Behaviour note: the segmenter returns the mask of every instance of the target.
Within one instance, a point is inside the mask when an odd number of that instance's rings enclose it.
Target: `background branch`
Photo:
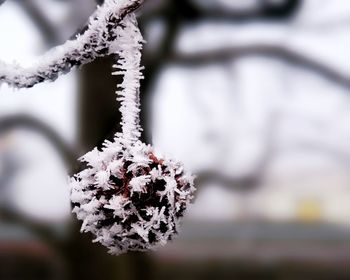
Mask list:
[[[71,170],[77,168],[77,155],[74,147],[70,147],[57,132],[45,123],[29,115],[17,115],[2,117],[0,120],[0,135],[16,129],[27,129],[38,132],[39,134],[43,136],[55,147],[57,151],[64,161],[66,166]]]
[[[37,2],[30,0],[16,0],[16,3],[30,16],[32,20],[43,36],[46,42],[49,46],[53,46],[61,42],[60,33],[61,35],[60,29],[53,24],[42,9]]]
[[[350,88],[350,77],[347,75],[328,65],[316,60],[285,46],[269,44],[252,44],[250,45],[224,48],[207,51],[201,51],[194,53],[174,53],[169,56],[169,63],[179,64],[190,67],[196,67],[214,63],[226,62],[229,60],[249,56],[261,56],[279,59],[289,63],[298,65],[306,69],[308,69],[316,73],[333,82],[346,88]]]

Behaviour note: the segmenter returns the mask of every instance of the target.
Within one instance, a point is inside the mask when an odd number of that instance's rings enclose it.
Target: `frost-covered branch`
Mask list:
[[[23,67],[16,63],[11,65],[0,60],[0,82],[6,83],[14,87],[21,88],[28,88],[44,81],[55,81],[59,76],[68,72],[73,68],[90,62],[96,58],[111,54],[114,50],[111,50],[112,43],[117,37],[116,28],[126,16],[136,10],[145,0],[106,0],[104,4],[98,8],[95,14],[91,16],[88,29],[84,34],[77,36],[75,40],[71,40],[60,46],[53,49],[40,58],[39,61],[32,66],[27,68]]]

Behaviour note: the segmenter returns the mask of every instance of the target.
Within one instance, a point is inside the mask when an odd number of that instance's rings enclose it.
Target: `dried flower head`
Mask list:
[[[151,146],[145,144],[139,141],[141,130],[139,123],[139,96],[140,80],[142,76],[140,64],[141,58],[141,49],[143,40],[134,15],[128,15],[115,30],[115,40],[111,42],[109,48],[118,54],[118,61],[114,68],[118,69],[112,74],[123,75],[123,80],[117,92],[118,99],[121,103],[120,109],[122,116],[122,132],[116,134],[113,142],[106,142],[101,152],[96,148],[81,158],[89,167],[71,179],[71,199],[74,205],[73,211],[79,220],[83,221],[81,231],[93,233],[96,241],[107,247],[112,254],[118,254],[128,251],[153,249],[165,244],[169,240],[178,232],[178,224],[192,198],[194,189],[192,176],[184,171],[182,164],[178,162],[157,157]]]
[[[117,137],[114,142],[106,142],[101,152],[95,149],[85,155],[82,159],[88,164],[89,168],[76,175],[71,182],[72,192],[71,197],[74,207],[73,211],[83,223],[81,230],[85,232],[90,232],[96,237],[94,241],[100,243],[108,248],[110,253],[117,254],[132,250],[138,250],[142,251],[156,248],[164,244],[178,232],[178,222],[183,215],[192,197],[194,189],[192,176],[184,171],[182,164],[171,160],[159,159],[154,153],[151,147],[138,141],[131,146],[125,147]]]

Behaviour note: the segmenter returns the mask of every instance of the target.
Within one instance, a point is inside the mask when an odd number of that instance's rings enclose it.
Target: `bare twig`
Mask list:
[[[44,12],[36,2],[28,0],[24,1],[20,0],[19,1],[17,0],[16,3],[22,7],[31,18],[36,25],[39,30],[40,30],[46,41],[51,46],[59,43],[60,41],[59,30],[55,26],[49,19],[45,14]]]
[[[74,168],[76,165],[76,158],[77,156],[75,150],[66,143],[58,133],[49,126],[43,122],[31,116],[27,115],[16,115],[12,116],[3,117],[0,121],[0,135],[9,131],[16,129],[23,128],[36,131],[42,135],[56,148],[58,152],[62,157],[65,163],[68,168]]]
[[[332,81],[346,88],[350,88],[350,77],[347,75],[323,63],[302,54],[287,47],[281,45],[267,44],[253,44],[243,46],[231,47],[214,50],[197,52],[188,54],[184,53],[176,53],[170,56],[169,62],[176,64],[179,64],[187,66],[199,66],[211,63],[226,62],[227,60],[254,55],[259,56],[263,56],[280,59],[289,63],[299,65],[311,70]]]

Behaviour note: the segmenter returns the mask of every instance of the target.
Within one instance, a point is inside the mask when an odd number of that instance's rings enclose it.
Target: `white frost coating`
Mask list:
[[[128,144],[137,140],[141,134],[141,128],[139,124],[140,102],[140,81],[143,77],[141,70],[141,52],[143,39],[134,16],[127,16],[123,22],[123,26],[117,26],[117,37],[115,41],[111,43],[110,50],[119,55],[118,63],[112,67],[118,70],[112,73],[115,75],[124,75],[123,81],[119,86],[120,90],[117,91],[118,99],[121,103],[120,111],[122,116],[122,133],[121,135]]]
[[[193,182],[194,177],[185,171],[182,164],[173,160],[157,158],[152,147],[139,141],[141,130],[139,119],[140,108],[139,99],[140,81],[142,77],[140,64],[141,58],[141,49],[143,40],[134,15],[127,15],[116,29],[114,41],[110,43],[109,49],[119,55],[118,63],[113,67],[118,69],[113,73],[125,76],[117,92],[117,99],[121,102],[122,124],[122,132],[115,135],[114,141],[105,141],[102,150],[94,149],[80,159],[87,164],[87,169],[74,176],[71,180],[71,197],[74,207],[73,211],[82,222],[81,232],[91,232],[95,237],[94,241],[106,246],[111,254],[120,254],[127,251],[142,251],[156,248],[165,244],[178,232],[178,224],[193,196],[194,189]]]
[[[51,50],[40,58],[33,66],[26,68],[22,67],[19,63],[8,64],[0,60],[0,83],[6,83],[14,87],[20,88],[31,87],[38,83],[45,81],[55,81],[59,76],[68,72],[74,67],[88,63],[98,57],[108,55],[114,52],[116,47],[114,30],[120,23],[124,17],[142,4],[144,0],[106,0],[104,4],[98,8],[94,15],[90,17],[88,28],[84,34],[77,36],[75,40],[69,40],[64,44]],[[109,48],[113,45],[114,49]]]

